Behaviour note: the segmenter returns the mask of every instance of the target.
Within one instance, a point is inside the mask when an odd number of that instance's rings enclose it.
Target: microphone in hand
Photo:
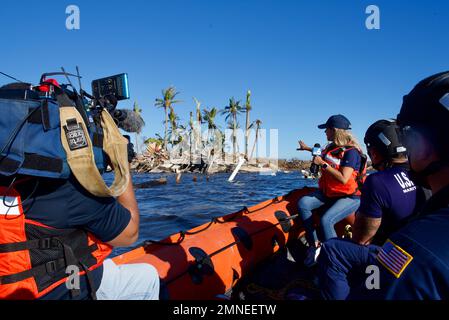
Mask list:
[[[310,172],[315,175],[317,175],[319,171],[319,167],[318,165],[314,163],[315,157],[320,156],[321,156],[321,148],[320,144],[316,143],[313,148],[312,151],[312,157],[313,155],[312,163],[310,168]]]

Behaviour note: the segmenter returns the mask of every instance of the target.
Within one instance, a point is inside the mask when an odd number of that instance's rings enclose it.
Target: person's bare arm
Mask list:
[[[367,216],[362,213],[358,212],[354,223],[353,230],[353,235],[352,240],[359,244],[366,245],[370,244],[372,240],[376,234],[381,224],[382,218],[372,218]]]
[[[130,182],[124,193],[117,198],[118,202],[124,207],[129,210],[131,215],[131,219],[126,228],[117,237],[112,240],[108,242],[108,244],[115,247],[120,246],[129,246],[136,242],[138,238],[139,232],[139,211],[133,188],[132,180],[130,176]]]
[[[339,170],[332,168],[329,164],[326,169],[326,171],[330,173],[336,180],[343,184],[347,183],[351,177],[354,171],[354,169],[350,167],[345,167],[341,166]],[[322,165],[326,163],[320,156],[316,156],[314,160],[314,163],[321,166]]]
[[[300,149],[299,147],[299,151],[300,150],[312,152],[312,148],[307,145],[301,140],[299,141],[298,141]]]

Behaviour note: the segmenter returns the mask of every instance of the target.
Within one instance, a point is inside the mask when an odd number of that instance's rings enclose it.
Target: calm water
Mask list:
[[[140,220],[140,234],[139,243],[147,239],[160,240],[181,230],[188,230],[209,221],[213,217],[222,216],[239,210],[246,206],[251,206],[258,203],[287,193],[291,190],[305,186],[312,186],[317,183],[313,180],[305,180],[299,172],[279,173],[275,176],[270,176],[255,174],[238,174],[235,181],[231,183],[227,181],[230,174],[217,174],[210,177],[208,182],[202,175],[196,175],[199,181],[193,182],[193,174],[183,174],[181,184],[175,184],[175,175],[163,174],[135,174],[133,180],[136,184],[162,177],[166,177],[169,182],[165,185],[156,186],[145,189],[136,189],[136,196],[139,206],[141,215]],[[114,251],[115,255],[128,251],[130,248],[119,248]],[[113,179],[109,176],[105,179],[109,182]]]

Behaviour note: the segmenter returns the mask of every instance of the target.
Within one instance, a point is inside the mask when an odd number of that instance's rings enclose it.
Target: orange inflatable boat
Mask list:
[[[153,265],[158,271],[160,276],[167,288],[170,299],[181,300],[209,300],[226,293],[241,279],[250,273],[258,264],[271,256],[286,245],[289,240],[297,239],[304,233],[299,220],[295,218],[298,212],[297,203],[301,197],[311,193],[315,189],[309,188],[292,190],[289,194],[272,199],[234,213],[219,218],[215,218],[210,222],[185,232],[175,234],[159,242],[148,241],[138,248],[114,258],[115,263],[119,264],[132,263],[147,263]],[[337,225],[337,231],[341,230],[344,225],[352,222],[353,217],[349,217]]]

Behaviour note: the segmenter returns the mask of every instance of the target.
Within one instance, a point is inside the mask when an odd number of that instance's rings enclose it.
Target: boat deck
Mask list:
[[[287,245],[288,246],[284,248],[262,263],[247,276],[239,281],[230,294],[231,300],[304,300],[305,298],[313,300],[320,299],[319,291],[315,282],[314,269],[306,268],[303,263],[305,257],[306,247],[299,239]]]

